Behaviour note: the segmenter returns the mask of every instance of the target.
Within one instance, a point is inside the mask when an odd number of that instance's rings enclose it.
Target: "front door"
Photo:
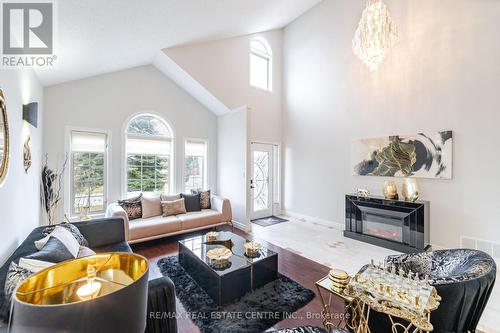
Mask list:
[[[252,143],[251,148],[251,175],[252,175],[250,187],[251,191],[251,219],[256,219],[273,215],[273,146],[268,144],[260,144]]]

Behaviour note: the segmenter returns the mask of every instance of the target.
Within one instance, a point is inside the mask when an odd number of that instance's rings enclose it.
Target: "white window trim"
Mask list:
[[[64,194],[63,199],[64,214],[72,221],[78,220],[78,215],[72,214],[72,172],[73,168],[72,161],[72,148],[71,141],[72,137],[71,135],[73,131],[93,133],[102,134],[106,135],[106,149],[104,163],[105,163],[104,176],[104,196],[105,196],[103,205],[104,207],[103,212],[93,213],[89,213],[89,217],[100,217],[104,216],[109,201],[110,187],[109,185],[110,181],[109,177],[112,163],[112,144],[111,146],[112,138],[112,131],[108,129],[101,129],[81,127],[67,126],[65,128],[65,159],[67,156],[67,164],[64,173]]]
[[[210,147],[209,139],[205,138],[193,137],[184,137],[183,139],[182,154],[183,158],[182,163],[182,191],[184,194],[186,190],[184,181],[186,174],[185,162],[186,152],[186,144],[188,140],[195,141],[204,142],[206,149],[205,153],[206,157],[204,163],[204,180],[203,189],[206,190],[210,189],[209,171]]]
[[[269,43],[265,38],[261,37],[252,37],[249,42],[249,53],[248,74],[249,74],[248,78],[249,86],[256,89],[266,92],[271,93],[273,92],[273,52],[271,47]],[[267,89],[253,85],[251,82],[251,59],[252,55],[254,55],[262,58],[268,60],[268,87]],[[254,50],[250,44],[255,40],[261,42],[268,50],[270,54],[260,52],[259,50]]]
[[[122,127],[121,135],[122,139],[121,150],[122,159],[121,189],[122,198],[127,198],[128,182],[127,157],[127,136],[128,138],[127,129],[130,121],[139,116],[153,116],[161,119],[166,124],[169,129],[171,134],[170,141],[172,146],[171,148],[171,152],[170,171],[169,169],[170,177],[169,192],[174,193],[176,186],[177,173],[178,171],[176,165],[176,132],[170,121],[163,115],[154,111],[148,110],[144,110],[135,113],[129,116],[125,121]],[[154,137],[143,136],[149,138],[154,140]]]

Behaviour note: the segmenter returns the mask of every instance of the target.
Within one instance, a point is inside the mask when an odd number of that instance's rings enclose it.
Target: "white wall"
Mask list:
[[[14,70],[0,70],[0,88],[3,89],[6,101],[10,139],[10,159],[8,173],[4,183],[0,187],[0,231],[0,263],[4,262],[32,230],[39,225],[40,208],[39,187],[39,176],[41,168],[42,147],[43,105],[43,97],[42,88],[35,75],[29,70]],[[22,105],[31,102],[38,102],[38,128],[35,128],[22,120]],[[23,143],[29,134],[31,138],[32,165],[26,175],[23,164]]]
[[[124,159],[123,151],[124,127],[130,116],[140,112],[155,112],[171,123],[175,133],[175,161],[176,166],[175,181],[176,192],[183,191],[182,169],[183,163],[184,138],[188,137],[209,139],[209,187],[216,192],[217,122],[215,115],[209,111],[155,68],[148,65],[48,87],[44,90],[45,106],[44,151],[54,158],[61,160],[65,153],[65,127],[70,126],[111,131],[111,155],[109,159],[111,165],[109,177],[109,201],[113,202],[123,197],[122,182]]]
[[[279,143],[282,139],[281,124],[282,110],[282,30],[273,30],[256,34],[188,45],[165,50],[166,54],[223,103],[231,109],[245,105],[249,107],[250,139],[255,141],[274,142]],[[273,52],[273,91],[269,92],[249,86],[249,60],[250,40],[256,36],[264,37],[269,43]]]
[[[228,114],[218,117],[218,124],[217,128],[218,138],[218,161],[217,165],[218,169],[218,191],[220,195],[231,199],[231,203],[233,215],[233,220],[237,226],[243,229],[247,229],[249,221],[247,193],[248,183],[248,166],[247,162],[248,154],[248,115],[247,108],[244,106],[232,111]]]
[[[459,246],[461,235],[499,242],[500,221],[496,210],[500,201],[498,168],[500,161],[498,146],[500,67],[500,2],[488,0],[419,0],[385,0],[400,31],[399,40],[378,71],[370,72],[352,52],[351,41],[365,5],[365,1],[337,0],[326,0],[295,21],[284,30],[284,102],[285,180],[284,203],[287,210],[342,223],[344,219],[344,195],[364,186],[379,194],[384,179],[375,177],[352,177],[350,167],[350,143],[356,138],[445,130],[454,130],[454,175],[452,180],[420,180],[422,198],[431,201],[431,244],[450,247]]]

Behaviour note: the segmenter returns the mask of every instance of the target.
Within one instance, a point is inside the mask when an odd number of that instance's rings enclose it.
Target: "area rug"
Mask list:
[[[274,216],[269,216],[271,217],[267,217],[258,219],[251,220],[251,222],[263,227],[265,227],[288,221],[287,219],[282,218]]]
[[[158,265],[163,275],[169,277],[174,283],[177,296],[184,306],[187,312],[186,316],[190,318],[199,328],[202,333],[246,333],[263,332],[284,318],[291,317],[294,312],[311,301],[315,295],[312,291],[302,286],[298,283],[280,274],[278,279],[252,292],[248,293],[236,302],[219,307],[209,296],[190,276],[181,266],[178,261],[178,256],[162,258],[158,261]]]

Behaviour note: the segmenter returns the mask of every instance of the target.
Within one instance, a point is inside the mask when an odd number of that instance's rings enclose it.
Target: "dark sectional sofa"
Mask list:
[[[107,218],[81,222],[74,223],[89,243],[89,247],[97,253],[110,252],[133,252],[126,240],[125,235],[125,226],[123,218]],[[173,333],[177,332],[177,328],[175,316],[166,315],[158,316],[151,316],[150,313],[175,313],[176,309],[175,300],[175,288],[171,280],[167,277],[162,277],[149,281],[148,302],[148,316],[146,332],[160,332]],[[5,298],[4,289],[6,276],[11,262],[14,261],[18,263],[20,258],[25,257],[37,251],[34,242],[44,237],[42,233],[45,227],[41,226],[34,229],[3,265],[0,269],[0,318],[4,323],[8,322],[10,310],[10,301]],[[117,311],[119,311],[119,304],[117,304]]]

